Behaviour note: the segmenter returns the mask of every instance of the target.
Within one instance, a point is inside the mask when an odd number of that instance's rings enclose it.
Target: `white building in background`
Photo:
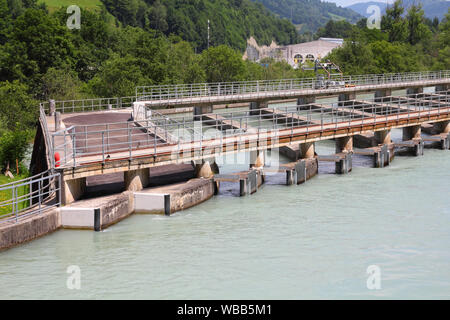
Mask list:
[[[343,39],[333,38],[320,38],[314,41],[290,45],[284,46],[278,46],[276,43],[272,42],[270,46],[259,46],[253,37],[247,40],[247,48],[242,58],[257,62],[264,58],[270,57],[280,61],[282,60],[286,61],[295,68],[305,62],[323,58],[335,48],[342,46],[343,42]]]

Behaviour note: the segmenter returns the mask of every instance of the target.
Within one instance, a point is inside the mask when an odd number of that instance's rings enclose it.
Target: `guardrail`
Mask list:
[[[0,202],[0,213],[7,211],[7,213],[0,215],[0,223],[11,222],[16,222],[32,215],[37,215],[49,210],[54,207],[60,206],[61,201],[60,194],[61,178],[59,173],[54,173],[50,170],[28,178],[6,184],[0,186],[0,192],[4,194],[9,194],[12,196],[6,200]]]
[[[88,163],[97,162],[104,162],[116,159],[133,159],[144,154],[148,156],[164,152],[158,148],[168,147],[163,149],[165,153],[178,152],[194,142],[196,148],[202,148],[202,144],[210,143],[221,145],[226,138],[233,137],[244,137],[253,134],[259,135],[270,130],[274,132],[289,129],[292,135],[295,130],[303,128],[308,132],[351,126],[353,120],[360,120],[361,125],[373,124],[386,119],[391,116],[396,116],[397,120],[414,116],[449,114],[449,95],[446,91],[434,100],[413,99],[420,95],[414,94],[410,95],[403,99],[396,97],[384,97],[382,103],[371,99],[366,102],[358,103],[353,100],[336,103],[332,105],[316,103],[303,105],[261,109],[211,114],[209,119],[196,121],[191,117],[174,117],[170,118],[156,114],[153,118],[134,121],[88,125],[76,125],[52,134],[54,151],[60,153],[61,161],[55,165],[63,167],[74,167]],[[220,130],[204,131],[212,126]],[[233,130],[222,130],[231,124]]]
[[[76,100],[58,101],[54,101],[42,102],[40,105],[43,109],[47,115],[54,111],[64,113],[87,112],[118,109],[122,109],[132,107],[135,97],[116,97],[112,98],[97,98]]]
[[[136,86],[136,101],[146,101],[159,100],[180,99],[206,97],[234,95],[253,93],[293,90],[310,89],[318,89],[325,85],[326,80],[320,80],[313,78],[305,78],[301,79],[264,80],[254,81],[229,82],[215,83],[202,83],[190,84],[170,85]],[[349,76],[332,76],[330,80],[336,82],[338,86],[352,86],[371,85],[428,80],[433,80],[446,78],[450,78],[450,70],[444,70],[442,71],[436,71],[404,73],[378,74],[359,75]]]

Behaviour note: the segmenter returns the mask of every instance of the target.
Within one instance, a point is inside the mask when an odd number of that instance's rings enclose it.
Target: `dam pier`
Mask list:
[[[352,174],[355,157],[367,157],[373,167],[382,168],[390,165],[399,155],[422,156],[427,148],[450,150],[450,71],[354,76],[341,78],[342,86],[317,88],[316,79],[296,79],[206,84],[173,85],[138,87],[133,97],[44,102],[40,104],[40,114],[30,167],[32,177],[0,187],[4,190],[11,190],[12,198],[0,204],[11,208],[11,213],[0,218],[0,250],[31,240],[60,228],[102,230],[134,213],[170,215],[203,202],[220,193],[222,184],[233,184],[238,191],[235,196],[250,196],[265,184],[269,175],[282,175],[282,184],[293,186],[307,183],[317,174],[322,163],[329,162],[334,166],[334,173],[341,175]],[[242,157],[247,159],[232,172],[220,172],[221,162]],[[315,145],[325,140],[332,140],[335,145],[333,154],[320,154]],[[285,163],[270,163],[268,155],[277,152],[290,161]],[[391,130],[402,130],[401,141],[393,141]],[[27,186],[29,192],[19,197],[17,188]],[[326,97],[336,97],[336,102],[323,102]]]

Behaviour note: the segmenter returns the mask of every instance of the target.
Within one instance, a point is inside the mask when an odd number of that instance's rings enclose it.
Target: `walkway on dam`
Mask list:
[[[313,78],[239,82],[180,85],[161,85],[136,87],[136,100],[147,106],[155,107],[174,106],[180,107],[185,106],[202,106],[216,104],[236,103],[286,99],[322,95],[353,94],[361,92],[390,89],[391,90],[448,84],[450,76],[450,71],[441,71],[437,72],[423,72],[396,74],[379,74],[348,76],[335,76],[327,80],[318,80]]]
[[[447,92],[441,95],[442,100],[424,100],[418,105],[371,101],[341,101],[337,107],[327,104],[314,103],[305,105],[274,109],[264,108],[238,113],[220,113],[214,121],[226,125],[233,130],[218,131],[212,136],[204,136],[204,130],[210,126],[214,116],[204,115],[207,119],[196,121],[189,117],[178,118],[152,117],[149,126],[146,119],[131,119],[130,110],[112,111],[72,116],[67,115],[64,120],[66,128],[57,133],[53,133],[54,151],[62,155],[58,166],[74,176],[81,177],[104,173],[130,170],[132,168],[143,168],[158,165],[198,160],[230,152],[238,152],[248,150],[263,150],[288,145],[294,142],[303,143],[354,135],[370,131],[377,131],[405,127],[450,119],[450,107]],[[163,134],[153,134],[159,132],[166,132],[172,141],[166,141]],[[53,117],[46,117],[50,127]],[[123,121],[109,123],[110,119]]]

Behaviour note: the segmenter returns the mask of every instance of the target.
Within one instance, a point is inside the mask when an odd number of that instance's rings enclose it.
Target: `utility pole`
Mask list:
[[[208,25],[207,40],[207,47],[209,50],[210,36],[210,21],[208,18]]]

